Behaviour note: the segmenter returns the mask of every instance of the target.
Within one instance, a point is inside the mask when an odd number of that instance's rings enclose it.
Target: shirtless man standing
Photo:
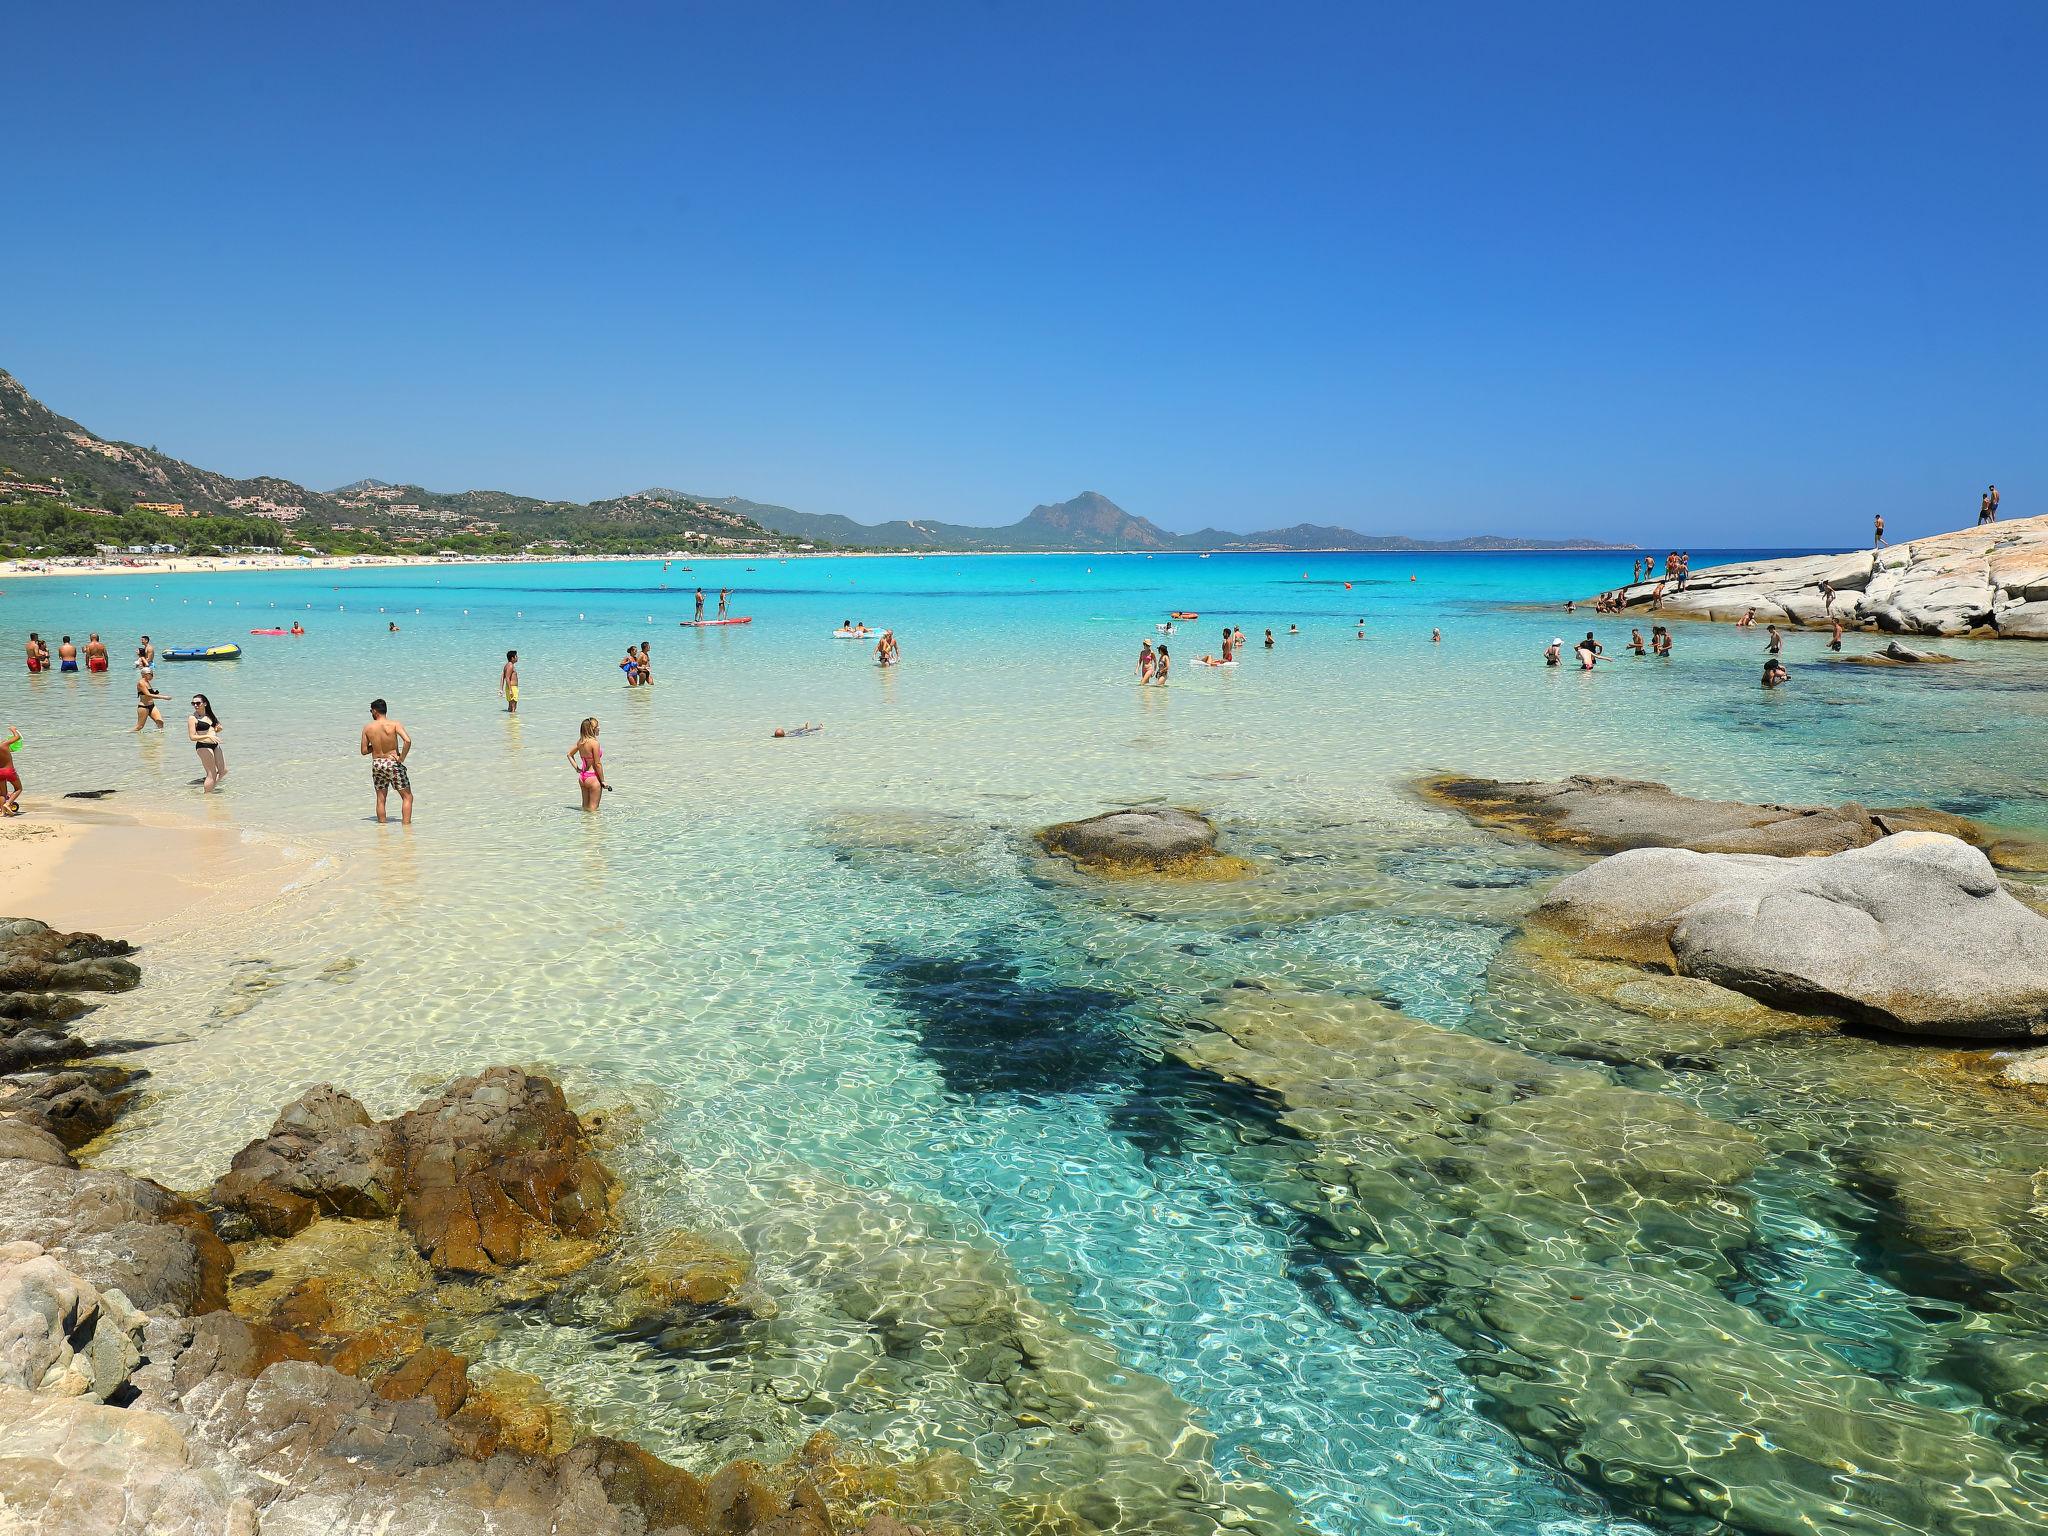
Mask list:
[[[360,754],[370,757],[375,794],[376,819],[381,825],[387,822],[386,806],[388,792],[395,787],[400,795],[402,824],[410,826],[414,799],[406,763],[413,742],[402,723],[387,718],[387,702],[380,698],[370,703],[371,720],[363,729],[360,740]]]
[[[501,671],[501,692],[506,702],[507,713],[516,713],[519,699],[519,681],[517,667],[518,654],[516,650],[507,650],[505,663]]]
[[[109,663],[107,648],[97,633],[93,632],[89,636],[84,648],[87,669],[88,673],[98,674],[107,672]]]

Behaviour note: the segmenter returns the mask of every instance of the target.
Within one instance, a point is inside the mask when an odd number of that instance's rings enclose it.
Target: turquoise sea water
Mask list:
[[[1944,641],[1970,665],[1909,673],[1828,663],[1816,634],[1790,637],[1791,688],[1760,691],[1761,635],[1680,623],[1670,662],[1622,655],[1630,626],[1559,605],[1625,579],[1631,555],[962,557],[609,563],[44,579],[0,584],[9,636],[101,633],[117,657],[112,677],[6,675],[0,717],[24,730],[29,789],[116,788],[115,806],[183,813],[328,853],[339,873],[257,913],[159,945],[129,1017],[182,1039],[149,1057],[163,1087],[108,1155],[184,1188],[202,1184],[299,1089],[333,1079],[389,1113],[455,1072],[510,1059],[559,1069],[580,1102],[628,1107],[635,1219],[725,1232],[753,1252],[774,1314],[622,1337],[567,1305],[539,1308],[468,1349],[540,1373],[593,1421],[691,1463],[786,1454],[821,1426],[913,1456],[957,1451],[984,1470],[964,1520],[1016,1524],[1055,1488],[1108,1490],[1067,1518],[1079,1528],[1561,1533],[1630,1530],[1679,1518],[1559,1455],[1480,1388],[1469,1341],[1420,1315],[1331,1222],[1344,1205],[1271,1096],[1192,1069],[1174,1051],[1231,990],[1251,986],[1389,1001],[1414,1017],[1569,1059],[1751,1129],[1784,1153],[1744,1182],[1755,1235],[1720,1294],[1848,1368],[2024,1451],[2027,1436],[1927,1362],[1992,1303],[1922,1296],[1887,1204],[1823,1125],[1839,1112],[1883,1122],[1882,1095],[1831,1080],[1813,1122],[1771,1106],[1808,1060],[1699,1073],[1650,1053],[1588,1050],[1574,1008],[1510,996],[1499,949],[1561,858],[1500,843],[1421,804],[1408,785],[1437,769],[1507,777],[1620,772],[1741,798],[1930,803],[2012,826],[2048,830],[2038,745],[2048,714],[2048,647]],[[1241,887],[1100,887],[1039,861],[1027,835],[1044,823],[1145,800],[1202,807],[1262,872]],[[418,825],[376,828],[356,734],[376,694],[412,729]],[[129,654],[142,631],[164,646],[241,641],[240,663],[160,667],[171,731],[134,736]],[[226,722],[227,790],[202,799],[179,705],[201,687]],[[565,753],[594,713],[619,790],[596,819],[581,815]],[[1543,644],[1595,629],[1615,658],[1592,676],[1542,666]],[[1135,650],[1178,607],[1170,687],[1135,687]],[[695,584],[733,587],[747,627],[683,630]],[[848,617],[898,630],[905,662],[890,671],[831,630]],[[1228,619],[1250,638],[1235,669],[1198,667]],[[657,685],[627,691],[615,661],[651,638]],[[517,717],[497,701],[498,665],[517,646],[524,688]],[[808,719],[824,732],[778,742],[769,731]],[[299,618],[304,640],[248,635]]]

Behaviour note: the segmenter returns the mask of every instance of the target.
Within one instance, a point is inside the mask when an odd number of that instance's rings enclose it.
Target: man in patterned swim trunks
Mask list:
[[[403,724],[387,717],[387,702],[380,698],[370,703],[371,720],[363,729],[360,742],[360,754],[370,757],[375,794],[376,820],[381,824],[386,823],[387,794],[395,788],[400,795],[402,824],[409,826],[412,819],[413,795],[405,762],[413,742]]]

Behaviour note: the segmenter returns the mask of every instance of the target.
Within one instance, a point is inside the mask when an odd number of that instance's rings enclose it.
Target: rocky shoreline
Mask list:
[[[300,1096],[199,1200],[111,1169],[82,1166],[72,1154],[113,1123],[143,1074],[94,1062],[95,1050],[70,1030],[93,992],[128,990],[141,980],[125,944],[18,920],[0,927],[0,1469],[0,1509],[51,1536],[256,1536],[269,1531],[456,1533],[658,1533],[904,1536],[885,1490],[909,1484],[901,1469],[819,1437],[778,1467],[741,1460],[702,1478],[623,1440],[582,1434],[533,1378],[485,1370],[430,1340],[439,1314],[509,1306],[578,1283],[607,1263],[615,1304],[632,1319],[745,1304],[745,1261],[675,1233],[637,1264],[612,1258],[616,1181],[553,1081],[509,1066],[459,1080],[406,1115],[378,1124],[348,1094],[324,1084]],[[402,1301],[386,1290],[363,1312],[364,1251],[409,1264],[417,1285]]]
[[[1847,628],[1907,634],[2048,640],[2048,515],[1954,531],[1884,548],[1837,555],[1806,556],[1705,567],[1691,575],[1682,591],[1674,583],[1642,582],[1621,589],[1624,613],[1733,623],[1752,610],[1757,622],[1825,629],[1838,616]]]

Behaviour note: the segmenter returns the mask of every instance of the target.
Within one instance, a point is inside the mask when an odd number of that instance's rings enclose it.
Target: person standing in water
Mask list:
[[[1831,637],[1829,643],[1829,650],[1839,652],[1842,648],[1842,642],[1844,631],[1844,625],[1840,616],[1834,616],[1832,622]]]
[[[1638,628],[1632,628],[1628,648],[1636,655],[1640,657],[1645,655],[1645,641]]]
[[[138,666],[153,668],[156,650],[150,636],[142,634],[138,648]]]
[[[89,635],[84,650],[87,672],[91,674],[103,674],[108,671],[109,661],[107,649],[96,631]]]
[[[1155,666],[1153,648],[1149,639],[1142,640],[1137,662],[1137,674],[1141,684],[1149,681]]]
[[[1561,664],[1561,654],[1563,642],[1560,637],[1554,637],[1543,653],[1546,666],[1556,667]]]
[[[883,667],[892,667],[900,662],[900,645],[894,635],[893,629],[885,628],[875,652],[877,664]]]
[[[501,673],[500,690],[506,704],[506,713],[517,714],[519,699],[519,678],[517,669],[518,653],[514,650],[508,650]]]
[[[1767,658],[1761,678],[1761,686],[1766,689],[1775,689],[1789,680],[1789,673],[1780,660],[1775,655]]]
[[[1271,649],[1275,647],[1275,640],[1273,632],[1269,627],[1264,632],[1264,648]]]
[[[65,635],[61,639],[58,651],[59,671],[65,673],[76,673],[78,669],[78,650],[69,636]]]
[[[1783,647],[1783,638],[1775,623],[1769,623],[1767,627],[1767,653],[1773,655],[1781,654]]]
[[[226,773],[220,737],[221,724],[209,698],[202,693],[191,698],[191,714],[188,720],[188,739],[193,742],[204,775],[203,792],[212,793]]]
[[[603,794],[610,788],[604,777],[602,748],[599,743],[599,720],[595,717],[587,717],[581,722],[579,739],[567,754],[568,760],[577,769],[583,811],[594,813],[599,810]]]
[[[1170,666],[1169,648],[1163,643],[1155,649],[1156,665],[1152,680],[1155,685],[1163,686],[1167,683]]]
[[[359,754],[370,758],[375,796],[376,821],[381,825],[387,822],[387,794],[394,788],[400,795],[402,824],[410,826],[415,801],[406,763],[413,742],[403,724],[389,718],[387,702],[380,698],[370,703],[371,720],[361,731]]]
[[[137,721],[133,732],[140,732],[147,723],[154,722],[160,730],[164,727],[164,721],[157,704],[169,696],[155,692],[153,685],[153,670],[144,665],[137,676]]]

